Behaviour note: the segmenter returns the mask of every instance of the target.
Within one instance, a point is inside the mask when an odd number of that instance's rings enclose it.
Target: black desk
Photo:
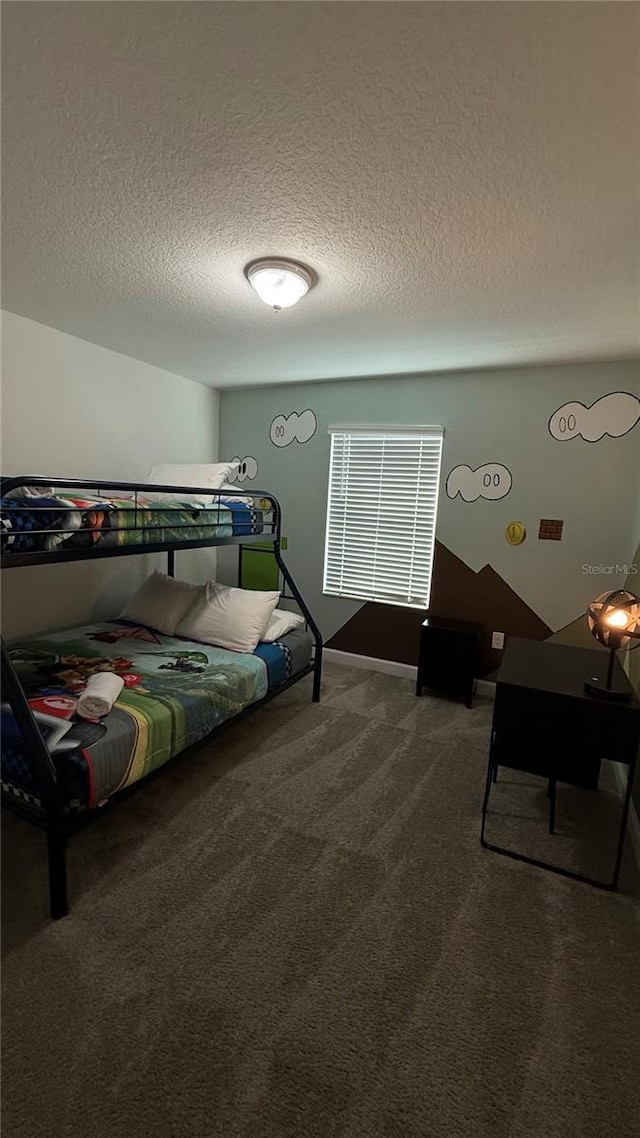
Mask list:
[[[590,884],[613,890],[617,888],[640,739],[640,703],[633,697],[630,702],[608,702],[587,693],[584,687],[585,678],[605,676],[609,658],[607,652],[510,637],[498,672],[486,787],[482,811],[481,843],[484,847]],[[551,804],[550,832],[554,833],[556,781],[563,781],[596,788],[601,757],[628,765],[629,773],[621,820],[614,871],[611,882],[603,882],[491,844],[485,840],[485,823],[492,782],[500,765],[548,778]],[[628,677],[617,659],[614,674],[616,684],[632,692]]]

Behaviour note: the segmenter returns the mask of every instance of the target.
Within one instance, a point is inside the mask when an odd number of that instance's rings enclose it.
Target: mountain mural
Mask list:
[[[326,642],[326,647],[369,657],[416,665],[418,657],[421,624],[425,617],[425,610],[371,602],[365,602],[358,612]]]
[[[480,623],[483,628],[479,676],[487,676],[499,666],[502,653],[491,648],[491,634],[494,629],[511,635],[543,640],[552,635],[552,630],[519,596],[490,565],[486,565],[477,573],[440,542],[436,541],[435,547],[430,615]],[[367,601],[350,620],[325,645],[342,651],[415,665],[418,658],[421,625],[426,611]]]
[[[486,565],[477,573],[441,543],[436,541],[434,560],[430,613],[435,616],[478,622],[483,626],[479,675],[486,676],[500,666],[502,651],[491,649],[491,637],[494,630],[503,632],[507,635],[542,640],[547,639],[553,631],[490,565]]]
[[[599,647],[592,635],[589,629],[585,612],[577,618],[554,633],[550,638],[551,642],[559,643],[576,647],[589,648],[595,649]],[[607,651],[603,647],[602,651]]]

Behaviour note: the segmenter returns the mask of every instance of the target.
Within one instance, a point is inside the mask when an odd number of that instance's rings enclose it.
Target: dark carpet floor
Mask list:
[[[640,1126],[640,949],[636,873],[628,857],[620,895],[607,894],[480,849],[479,816],[492,704],[479,700],[475,709],[427,697],[416,701],[411,682],[335,666],[327,666],[323,703],[313,706],[307,681],[190,755],[72,840],[70,858],[72,914],[60,923],[47,921],[43,836],[11,816],[4,821],[4,1138],[537,1138],[631,1138]],[[495,790],[491,837],[545,853],[551,848],[574,865],[611,851],[604,824],[618,804],[611,794],[559,791],[558,837],[546,836],[544,786],[504,771]]]

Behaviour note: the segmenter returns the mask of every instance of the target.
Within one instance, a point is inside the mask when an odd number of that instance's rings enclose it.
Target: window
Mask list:
[[[442,448],[443,428],[439,426],[331,426],[331,445],[323,589],[326,594],[417,607],[427,607],[429,602]]]

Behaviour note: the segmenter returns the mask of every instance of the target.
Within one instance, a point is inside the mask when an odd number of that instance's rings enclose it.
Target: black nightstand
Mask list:
[[[604,651],[510,637],[497,678],[486,788],[482,812],[481,842],[486,848],[590,884],[612,889],[617,887],[640,739],[640,703],[633,697],[627,702],[608,702],[585,692],[585,678],[605,676],[610,656]],[[627,765],[629,769],[612,881],[603,882],[488,843],[484,838],[486,816],[492,782],[499,767],[503,766],[542,776],[549,781],[550,815],[549,831],[554,834],[556,786],[558,780],[596,789],[602,757]],[[633,693],[621,663],[616,659],[614,673],[616,686]]]
[[[482,628],[479,624],[429,616],[422,624],[417,678],[416,695],[420,696],[425,688],[463,698],[467,707],[471,709],[475,674],[477,669]]]

